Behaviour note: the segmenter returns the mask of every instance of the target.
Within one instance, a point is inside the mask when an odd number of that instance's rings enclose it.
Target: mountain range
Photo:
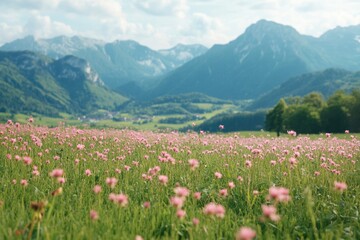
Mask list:
[[[83,114],[99,109],[115,110],[120,105],[128,99],[106,88],[103,82],[97,73],[93,70],[88,62],[82,59],[72,56],[68,56],[55,60],[41,54],[28,51],[4,52],[0,52],[0,111],[28,113],[35,112],[55,116],[60,112]]]
[[[360,70],[360,25],[350,27],[336,28],[325,33],[318,38],[300,34],[292,27],[265,20],[261,20],[247,28],[245,32],[236,39],[225,45],[215,45],[204,54],[190,61],[163,77],[160,83],[153,91],[153,95],[175,94],[186,92],[200,92],[215,97],[229,99],[253,99],[259,97],[290,78],[306,73],[334,67],[350,70]]]
[[[35,39],[32,35],[3,45],[0,49],[0,51],[21,51],[25,50],[37,52],[56,59],[69,55],[73,55],[88,61],[95,70],[101,77],[106,85],[112,89],[116,89],[126,83],[134,82],[142,86],[146,86],[152,78],[162,75],[174,69],[193,58],[206,52],[207,48],[199,44],[189,45],[178,45],[170,49],[155,51],[132,40],[116,41],[108,43],[98,40],[76,36],[72,37],[61,36],[49,39]]]
[[[282,96],[304,95],[315,90],[322,92],[326,96],[339,88],[350,89],[354,86],[358,86],[360,66],[360,26],[338,27],[328,31],[319,37],[314,37],[301,34],[292,27],[261,19],[247,28],[243,34],[227,44],[215,45],[209,49],[199,44],[189,45],[177,45],[171,49],[155,50],[131,40],[109,42],[76,36],[72,37],[61,36],[50,39],[36,39],[30,36],[0,46],[0,80],[2,108],[6,108],[7,104],[15,103],[27,110],[41,107],[41,103],[49,103],[47,111],[55,112],[60,109],[67,112],[84,112],[97,108],[115,109],[129,97],[145,99],[168,95],[173,95],[196,92],[222,99],[230,100],[257,99],[251,107],[256,108],[270,107]]]
[[[281,98],[301,96],[301,97],[313,92],[317,92],[322,94],[326,98],[330,97],[336,90],[343,90],[347,92],[350,92],[355,89],[360,89],[360,71],[352,72],[342,69],[330,68],[326,70],[303,74],[299,76],[291,78],[269,92],[263,95],[248,106],[248,110],[253,110],[261,108],[269,108],[274,106]]]

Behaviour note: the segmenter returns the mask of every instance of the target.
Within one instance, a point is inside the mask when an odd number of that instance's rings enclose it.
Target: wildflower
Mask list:
[[[222,174],[219,172],[215,172],[215,174],[214,174],[216,179],[221,179],[222,178]]]
[[[217,217],[222,218],[225,216],[225,209],[222,205],[211,202],[212,203],[206,204],[203,210],[204,214],[208,215],[212,215]]]
[[[90,217],[93,221],[98,220],[99,216],[97,212],[94,210],[90,210]]]
[[[199,167],[199,161],[195,159],[191,159],[189,160],[188,161],[188,162],[190,166],[191,170],[196,170],[194,169]]]
[[[58,178],[63,176],[64,172],[63,169],[54,169],[53,171],[49,173],[50,176],[54,178]]]
[[[184,200],[185,199],[176,196],[175,197],[171,197],[170,200],[170,204],[174,207],[179,209],[183,206]]]
[[[184,210],[180,209],[178,209],[176,213],[176,215],[179,219],[183,219],[185,217],[186,213]]]
[[[41,173],[37,170],[33,170],[32,173],[34,176],[39,176],[40,174]]]
[[[335,181],[334,184],[335,190],[340,191],[338,192],[342,192],[347,189],[347,184],[344,182],[339,182]]]
[[[201,197],[201,192],[195,192],[193,195],[193,197],[197,200],[199,200]]]
[[[193,225],[196,226],[200,223],[200,220],[197,218],[193,218],[192,221]]]
[[[86,146],[82,144],[78,144],[77,147],[78,150],[83,150],[85,147]]]
[[[86,169],[85,171],[85,175],[88,176],[92,175],[91,174],[91,170],[90,169]]]
[[[224,125],[219,125],[219,129],[222,130],[224,129]]]
[[[256,237],[256,230],[255,232],[252,228],[248,227],[241,227],[237,233],[236,236],[236,240],[251,240]]]
[[[143,240],[143,237],[139,235],[136,235],[135,238],[135,240]]]
[[[222,189],[219,191],[219,195],[223,197],[226,197],[228,194],[227,189]]]
[[[114,188],[118,181],[116,178],[112,177],[110,178],[106,178],[106,183],[110,188]]]
[[[30,157],[26,156],[24,158],[23,156],[23,161],[25,165],[30,165],[32,163],[32,159]]]
[[[58,178],[57,179],[58,183],[63,184],[64,184],[66,180],[64,179],[66,178],[60,177]]]
[[[24,179],[23,178],[20,182],[21,185],[25,187],[28,185],[28,181]]]
[[[190,192],[189,191],[186,187],[176,187],[174,190],[174,191],[176,195],[177,196],[183,198],[184,198],[188,196]]]
[[[245,162],[245,166],[249,168],[252,167],[252,162],[250,160],[246,160]]]
[[[161,184],[166,185],[168,181],[168,177],[165,175],[159,175],[158,180],[159,178],[160,183],[163,183]]]
[[[149,201],[147,201],[143,203],[143,207],[147,209],[150,208],[151,205]]]
[[[291,197],[289,195],[289,190],[285,188],[281,187],[270,187],[269,189],[269,193],[268,197],[275,200],[275,201],[282,202],[287,202],[291,200]]]
[[[128,199],[127,195],[123,194],[118,194],[110,193],[109,196],[109,200],[119,205],[120,206],[125,207],[128,203]]]
[[[262,209],[263,215],[266,219],[270,219],[270,220],[275,222],[280,220],[280,216],[276,214],[276,210],[277,211],[275,207],[271,205],[267,206],[268,205],[262,205]]]
[[[101,192],[102,191],[102,187],[99,185],[95,185],[93,189],[94,193],[97,194]]]

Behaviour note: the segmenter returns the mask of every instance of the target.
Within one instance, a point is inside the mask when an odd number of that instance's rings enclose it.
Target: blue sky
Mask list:
[[[179,43],[200,43],[210,47],[216,43],[227,43],[243,33],[247,26],[261,19],[265,19],[292,26],[301,33],[315,36],[319,36],[327,30],[337,26],[360,25],[360,1],[355,0],[205,0],[0,0],[0,45],[15,39],[29,35],[33,35],[37,38],[48,38],[60,35],[72,36],[77,35],[108,41],[131,39],[155,49],[169,48]]]

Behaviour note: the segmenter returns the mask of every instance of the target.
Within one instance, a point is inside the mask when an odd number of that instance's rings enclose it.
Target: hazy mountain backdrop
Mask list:
[[[44,113],[62,111],[78,113],[100,108],[109,110],[118,108],[129,97],[136,99],[142,99],[196,92],[221,99],[230,100],[239,100],[250,99],[255,100],[250,109],[270,107],[283,96],[304,95],[312,91],[318,91],[327,96],[337,89],[349,90],[359,85],[360,57],[360,26],[338,27],[325,33],[319,37],[313,37],[300,34],[292,27],[265,20],[261,20],[248,27],[244,33],[227,44],[214,46],[209,49],[201,45],[178,45],[170,49],[160,50],[153,50],[132,40],[107,43],[98,40],[80,37],[66,37],[62,36],[50,39],[35,39],[31,36],[8,43],[0,47],[0,59],[1,109],[16,111],[32,111]]]
[[[94,72],[89,63],[82,59],[72,56],[68,56],[55,60],[43,55],[37,53],[26,51],[20,51],[18,52],[0,52],[0,110],[10,112],[35,112],[50,115],[56,115],[60,112],[77,113],[86,113],[98,109],[104,109],[114,110],[118,106],[125,102],[126,98],[106,88],[96,72]]]
[[[56,59],[68,55],[72,55],[86,59],[99,74],[108,87],[115,89],[128,82],[135,82],[141,85],[146,85],[146,81],[160,75],[168,72],[197,56],[202,54],[208,49],[201,45],[178,45],[173,48],[166,50],[155,51],[132,40],[122,41],[116,41],[111,43],[107,43],[97,40],[75,36],[69,37],[62,36],[50,39],[35,39],[31,36],[29,36],[3,45],[0,50],[5,51],[18,51],[27,50],[41,53],[48,56]]]

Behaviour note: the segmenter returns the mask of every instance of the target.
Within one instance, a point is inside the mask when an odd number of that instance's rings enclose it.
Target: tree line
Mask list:
[[[298,133],[318,133],[323,132],[340,133],[348,130],[352,132],[360,132],[360,90],[353,90],[350,94],[343,91],[337,91],[325,101],[323,97],[320,93],[314,92],[302,97],[293,97],[286,99],[280,99],[276,106],[266,114],[265,125],[265,130],[277,132],[278,137],[283,132],[290,130],[294,130]]]

